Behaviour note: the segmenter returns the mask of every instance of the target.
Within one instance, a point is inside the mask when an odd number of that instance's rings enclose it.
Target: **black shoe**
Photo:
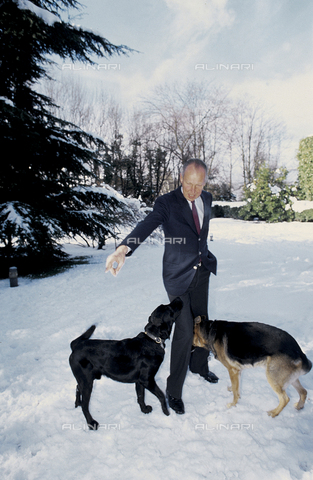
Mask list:
[[[204,379],[211,383],[217,383],[219,379],[213,372],[209,371],[205,376],[203,376]]]
[[[166,393],[168,401],[169,406],[178,414],[183,414],[185,413],[184,404],[182,400],[183,399],[178,399],[174,397],[172,397],[166,390]]]

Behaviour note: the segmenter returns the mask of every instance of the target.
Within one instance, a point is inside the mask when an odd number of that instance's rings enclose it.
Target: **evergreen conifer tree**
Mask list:
[[[35,256],[41,260],[62,257],[60,241],[65,235],[74,236],[78,235],[102,242],[107,235],[113,234],[113,227],[119,214],[125,213],[125,204],[110,189],[95,187],[94,166],[100,165],[104,158],[105,144],[101,140],[86,133],[71,123],[58,119],[50,113],[51,100],[45,96],[36,92],[36,83],[47,74],[47,66],[52,63],[52,54],[63,58],[93,64],[95,56],[106,57],[116,54],[126,54],[132,50],[124,46],[116,46],[100,36],[72,25],[62,20],[62,12],[69,8],[79,8],[79,3],[75,0],[1,0],[0,11],[0,132],[2,156],[0,179],[0,258],[9,260]]]

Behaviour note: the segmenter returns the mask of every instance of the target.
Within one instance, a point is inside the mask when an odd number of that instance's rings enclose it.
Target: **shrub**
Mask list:
[[[304,200],[313,200],[313,136],[310,136],[301,140],[299,145],[299,149],[297,155],[299,163],[298,171],[299,175],[300,198]]]
[[[283,168],[279,169],[274,172],[267,167],[261,167],[257,172],[254,181],[245,190],[245,195],[246,205],[239,210],[244,220],[252,220],[257,217],[261,220],[269,222],[275,222],[292,221],[295,215],[291,207],[292,205],[291,196],[293,196],[291,187],[286,184],[287,170]]]
[[[211,214],[212,218],[226,218],[241,219],[242,217],[240,212],[242,207],[238,207],[234,206],[234,207],[227,205],[214,205],[211,210]]]
[[[295,219],[296,221],[305,222],[313,222],[313,209],[309,209],[301,212],[296,212],[295,215]]]

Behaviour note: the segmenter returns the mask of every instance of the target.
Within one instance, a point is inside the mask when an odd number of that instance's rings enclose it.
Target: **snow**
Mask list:
[[[213,201],[212,204],[212,206],[219,205],[224,206],[228,206],[232,208],[233,207],[241,207],[245,205],[246,205],[246,201],[232,201],[234,202],[226,201]]]
[[[313,209],[313,201],[299,200],[298,201],[295,197],[291,197],[292,204],[292,208],[294,212],[301,212],[309,209]],[[221,201],[215,201],[211,204],[214,205],[212,206],[217,205],[235,207],[241,207],[245,205],[247,201],[237,201],[233,202]],[[278,189],[277,192],[275,190],[274,194],[278,192]],[[248,199],[249,202],[252,199]]]
[[[276,185],[273,186],[269,184],[269,188],[270,188],[272,194],[278,196],[279,196],[280,191],[281,193],[281,188]]]
[[[51,26],[55,23],[60,23],[60,19],[58,17],[47,10],[39,7],[34,4],[30,1],[26,0],[17,0],[18,7],[22,10],[29,10],[36,14],[39,17],[46,23]]]
[[[8,105],[12,107],[14,106],[14,104],[11,100],[6,97],[2,96],[0,96],[0,100],[4,102]]]
[[[292,407],[298,396],[292,386],[287,389],[291,401],[277,418],[271,419],[266,412],[277,405],[278,399],[267,382],[264,369],[260,368],[245,370],[242,375],[241,398],[237,406],[230,409],[225,408],[232,395],[226,390],[229,383],[227,370],[215,359],[210,360],[210,369],[220,377],[219,383],[213,385],[188,371],[183,394],[186,414],[165,416],[157,399],[148,392],[146,396],[154,411],[145,416],[137,405],[134,385],[121,384],[105,378],[95,382],[89,409],[102,428],[95,432],[87,430],[81,408],[74,409],[76,383],[69,366],[70,342],[95,322],[98,326],[92,338],[120,339],[134,336],[143,329],[151,312],[159,303],[169,303],[161,279],[161,262],[163,251],[162,243],[144,244],[129,258],[116,278],[104,273],[106,256],[115,249],[112,241],[103,252],[71,243],[66,245],[66,250],[73,255],[89,255],[91,261],[53,276],[39,278],[19,277],[19,287],[10,288],[8,279],[0,281],[1,349],[0,403],[1,457],[0,475],[7,480],[88,480],[92,479],[137,480],[177,479],[248,480],[313,480],[313,380],[312,371],[300,380],[309,393],[304,409],[298,412]],[[298,223],[266,224],[219,218],[212,220],[210,231],[214,241],[208,245],[219,261],[218,275],[210,279],[210,317],[238,321],[254,320],[271,324],[286,330],[295,337],[308,357],[313,361],[312,310],[313,276],[313,223]],[[168,340],[165,359],[156,377],[157,382],[164,392],[169,368],[170,341]]]
[[[27,205],[18,203],[20,202],[12,201],[14,202],[8,202],[5,204],[0,205],[2,209],[2,215],[7,215],[5,221],[6,222],[10,222],[14,224],[23,229],[26,234],[30,232],[28,221],[29,216],[29,212],[27,209]]]
[[[81,192],[87,192],[98,193],[102,195],[104,194],[109,198],[114,198],[127,205],[129,204],[129,201],[121,194],[113,188],[107,184],[103,184],[100,186],[81,186],[75,187],[71,190]]]
[[[313,209],[313,201],[304,201],[306,200],[299,201],[295,199],[294,199],[293,203],[292,208],[295,212],[301,212],[305,210]]]

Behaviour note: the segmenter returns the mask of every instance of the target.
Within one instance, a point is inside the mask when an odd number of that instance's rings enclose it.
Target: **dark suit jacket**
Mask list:
[[[128,255],[131,255],[136,248],[160,225],[162,225],[164,233],[163,280],[166,291],[171,295],[183,295],[188,288],[196,272],[195,268],[199,262],[200,258],[207,271],[216,274],[217,262],[215,256],[209,251],[207,242],[208,236],[212,197],[210,193],[203,191],[201,195],[204,206],[204,215],[202,228],[199,236],[197,232],[193,218],[191,209],[187,201],[183,195],[180,187],[158,198],[157,199],[152,212],[148,214],[146,218],[136,226],[132,232],[120,244],[129,246],[131,250]]]

